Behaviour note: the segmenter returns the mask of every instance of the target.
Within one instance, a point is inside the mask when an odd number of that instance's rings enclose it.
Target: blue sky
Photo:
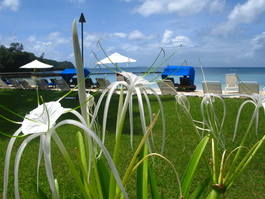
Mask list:
[[[189,0],[0,0],[0,22],[1,26],[0,37],[0,44],[8,47],[13,42],[19,42],[23,44],[25,51],[32,52],[38,57],[44,52],[45,58],[60,61],[66,60],[75,63],[73,53],[71,34],[73,20],[76,19],[79,34],[82,26],[78,21],[81,13],[85,15],[84,32],[84,59],[85,67],[93,67],[97,59],[93,56],[92,50],[100,60],[106,57],[97,45],[98,40],[109,55],[116,52],[137,60],[137,62],[129,65],[134,66],[150,66],[162,47],[165,51],[166,57],[179,48],[177,53],[163,65],[180,65],[186,60],[188,65],[210,67],[265,67],[265,0]],[[157,63],[163,61],[162,56]]]

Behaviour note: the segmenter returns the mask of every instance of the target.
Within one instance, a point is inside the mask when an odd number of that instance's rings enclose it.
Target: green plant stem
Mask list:
[[[125,101],[123,104],[123,93],[121,89],[121,91],[119,101],[117,117],[116,135],[114,151],[113,157],[113,161],[117,168],[118,166],[119,158],[120,144],[122,132],[123,127],[125,118],[126,112],[129,102],[131,95],[132,97],[131,91],[129,91],[125,99]],[[109,198],[113,198],[115,197],[116,189],[116,182],[113,174],[111,174],[110,179]]]
[[[217,189],[212,189],[212,190],[209,194],[206,199],[218,199],[221,195],[222,193],[216,190]]]
[[[219,167],[218,154],[218,149],[216,145],[216,142],[213,138],[212,140],[212,164],[213,164],[212,166],[213,170],[212,177],[213,183],[218,183],[219,170],[217,169],[219,169],[218,165]]]

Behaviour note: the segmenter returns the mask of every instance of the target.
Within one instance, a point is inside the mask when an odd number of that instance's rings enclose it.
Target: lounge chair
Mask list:
[[[238,78],[236,73],[232,73],[230,74],[226,74],[226,84],[225,91],[229,91],[231,90],[238,91]]]
[[[173,83],[171,80],[165,79],[167,80],[160,81],[157,83],[160,89],[162,94],[165,95],[176,95],[177,93],[177,92]]]
[[[57,84],[55,82],[55,78],[51,78],[50,80],[53,84]]]
[[[51,86],[50,88],[49,85],[42,79],[36,79],[36,83],[38,87],[42,90],[51,90]]]
[[[55,87],[57,85],[53,83],[48,81],[47,79],[40,79],[43,81],[50,87]]]
[[[250,95],[254,93],[259,93],[259,83],[255,81],[240,81],[238,84],[239,89],[239,93],[242,94],[246,94]]]
[[[67,90],[67,91],[71,90],[69,86],[65,81],[64,79],[54,79],[54,81],[57,85],[57,87],[61,90]]]
[[[209,93],[218,94],[222,94],[222,89],[221,82],[219,81],[203,81],[202,84],[204,94]]]
[[[1,78],[0,80],[0,88],[3,89],[9,89],[10,88]]]
[[[25,80],[30,86],[35,88],[36,87],[36,83],[32,81],[31,81],[28,79],[22,79]]]
[[[25,80],[22,80],[18,82],[23,86],[24,89],[34,89],[36,88],[32,86],[29,84],[30,83]]]
[[[109,80],[108,79],[100,78],[96,78],[98,84],[100,88],[105,89],[106,88],[111,84]]]
[[[93,82],[91,78],[86,78],[85,81],[85,87],[88,88],[95,88],[99,86],[97,84]]]
[[[71,87],[76,87],[78,85],[77,78],[73,78],[68,82],[66,83]]]
[[[19,89],[23,89],[23,87],[20,83],[15,80],[11,79],[7,80],[11,83],[14,88]]]
[[[5,78],[1,78],[2,82],[3,80],[5,84],[6,82],[7,85],[11,85],[12,84],[8,81],[9,80]]]

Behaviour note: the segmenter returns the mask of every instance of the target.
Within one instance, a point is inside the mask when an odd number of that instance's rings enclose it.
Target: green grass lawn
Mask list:
[[[177,116],[175,105],[175,100],[173,96],[160,96],[164,107],[166,122],[166,142],[164,156],[172,162],[181,177],[192,153],[197,144],[194,134],[184,115],[181,116],[182,126],[180,123]],[[236,199],[265,198],[265,156],[264,158],[265,146],[262,146],[260,150],[248,168],[231,189],[226,194],[226,198]],[[239,144],[240,138],[247,126],[254,108],[249,104],[243,110],[240,122],[238,138],[233,143],[232,140],[237,111],[244,99],[225,99],[227,110],[227,114],[224,129],[225,144],[228,151],[232,150]],[[33,109],[37,107],[37,96],[35,91],[25,90],[17,90],[0,90],[0,104],[13,111],[18,114],[23,116]],[[20,186],[27,191],[31,189],[31,182],[36,179],[36,170],[39,139],[29,144],[24,152],[20,166]],[[178,186],[172,168],[164,161],[155,157],[155,173],[160,190],[164,194],[164,198],[174,198],[178,192]],[[76,192],[76,188],[66,164],[59,151],[57,146],[53,145],[52,152],[54,172],[59,182],[61,192],[68,198],[72,198],[72,194]],[[126,121],[121,145],[122,151],[119,169],[121,176],[122,176],[130,161],[133,151],[130,146],[129,123],[130,122]],[[115,117],[117,108],[118,96],[113,98],[108,123],[106,146],[112,154],[115,137],[114,133],[116,121]],[[59,129],[58,133],[61,138],[74,159],[75,135],[78,128],[67,125]],[[4,161],[6,149],[10,138],[0,135],[0,197],[2,196]],[[134,107],[134,135],[133,149],[136,148],[142,137],[138,107]],[[247,144],[252,145],[260,139],[264,134],[265,127],[264,118],[264,111],[261,109],[258,135],[253,131],[249,137]],[[201,120],[200,105],[202,98],[194,97],[189,97],[191,108],[191,113],[194,119]],[[0,118],[0,131],[7,134],[12,135],[19,126]],[[161,120],[158,121],[153,132],[155,144],[154,151],[160,153],[161,145]],[[54,101],[60,98],[66,92],[54,91],[39,91],[44,101]],[[205,166],[202,161],[192,186],[198,185],[205,175]],[[41,166],[41,187],[48,193],[48,183],[45,176],[44,163]],[[17,121],[21,121],[24,119],[1,108],[0,114],[10,119]],[[63,107],[73,108],[78,106],[77,100],[62,99],[61,103]],[[135,198],[135,180],[133,177],[130,183],[127,187],[130,198]],[[154,96],[150,95],[151,102],[153,107],[153,112],[158,112],[158,105]],[[13,196],[13,190],[12,186],[13,176],[10,175],[10,188],[9,193],[11,199]],[[13,158],[14,159],[16,151],[23,139],[23,137],[16,142],[14,149]],[[221,106],[217,101],[216,111],[221,112]],[[99,121],[101,121],[103,109],[99,114]],[[71,115],[64,115],[61,119],[72,117]],[[205,155],[211,160],[209,154]],[[77,93],[71,93],[74,97]],[[98,95],[94,96],[97,100]]]

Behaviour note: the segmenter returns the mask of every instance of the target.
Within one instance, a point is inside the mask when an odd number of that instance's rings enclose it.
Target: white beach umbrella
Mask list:
[[[115,52],[117,53],[114,53],[111,55],[95,63],[98,64],[102,64],[115,63],[113,64],[121,63],[125,63],[136,62],[136,60],[134,59],[129,58],[119,54],[120,53]]]
[[[20,67],[20,68],[33,69],[40,69],[51,68],[54,66],[47,64],[43,63],[37,60],[35,60],[31,62]]]

